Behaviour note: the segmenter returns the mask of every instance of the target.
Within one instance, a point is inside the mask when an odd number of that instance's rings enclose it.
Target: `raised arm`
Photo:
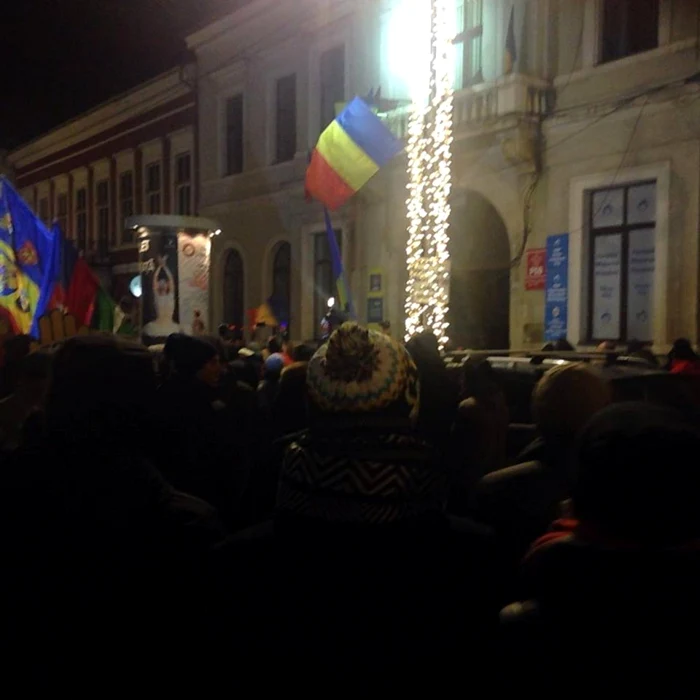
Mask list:
[[[162,268],[165,272],[169,282],[171,290],[174,290],[174,278],[172,274],[167,265],[167,256],[165,256],[161,259],[162,261]]]
[[[160,263],[155,269],[153,273],[152,280],[152,286],[153,290],[154,298],[157,296],[158,276],[161,269],[163,269]]]

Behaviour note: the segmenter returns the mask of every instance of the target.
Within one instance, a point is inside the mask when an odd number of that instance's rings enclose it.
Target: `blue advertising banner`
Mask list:
[[[568,272],[569,238],[568,234],[560,234],[547,237],[546,252],[545,319],[545,341],[555,341],[567,336],[568,328]]]

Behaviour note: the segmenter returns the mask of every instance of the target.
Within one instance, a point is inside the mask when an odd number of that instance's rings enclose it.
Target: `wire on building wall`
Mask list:
[[[626,147],[610,182],[605,185],[606,192],[600,204],[593,214],[593,220],[602,212],[607,203],[611,189],[615,185],[630,152],[632,143],[635,137],[649,99],[648,95],[642,104],[627,141]],[[573,234],[577,234],[583,231],[583,226],[569,233]]]
[[[525,252],[532,228],[532,201],[540,181],[540,174],[538,171],[525,191],[523,203],[523,231],[521,243],[518,252],[510,262],[510,268],[518,268]]]

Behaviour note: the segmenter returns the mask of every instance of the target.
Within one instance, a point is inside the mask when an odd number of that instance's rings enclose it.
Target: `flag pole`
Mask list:
[[[340,251],[328,208],[324,205],[324,216],[332,267],[342,311],[345,314],[353,321],[356,317],[354,307],[352,302],[351,293],[345,275]]]

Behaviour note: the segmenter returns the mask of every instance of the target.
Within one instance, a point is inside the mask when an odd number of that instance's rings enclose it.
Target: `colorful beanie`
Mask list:
[[[366,329],[353,322],[344,324],[333,333],[327,343],[318,350],[309,363],[307,373],[307,384],[309,399],[314,409],[324,415],[347,414],[389,413],[412,420],[417,418],[419,407],[419,389],[418,372],[407,350],[385,334]]]

